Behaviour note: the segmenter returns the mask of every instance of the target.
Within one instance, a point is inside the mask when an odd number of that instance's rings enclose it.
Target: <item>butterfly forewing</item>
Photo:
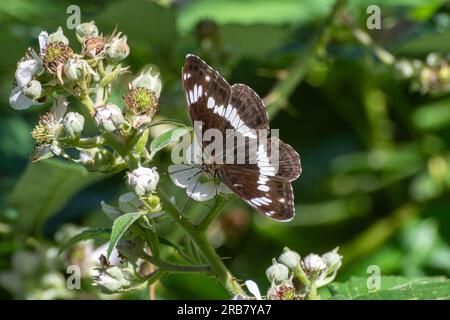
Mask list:
[[[197,121],[202,122],[202,137],[206,130],[213,128],[223,131],[225,124],[223,116],[224,108],[229,102],[231,95],[231,88],[224,78],[199,58],[193,55],[187,55],[185,63],[182,72],[183,86],[192,122]],[[197,139],[199,134],[197,131]]]

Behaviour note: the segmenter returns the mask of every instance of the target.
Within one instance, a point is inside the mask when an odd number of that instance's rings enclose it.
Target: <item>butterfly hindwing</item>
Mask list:
[[[227,165],[219,169],[219,176],[227,187],[238,195],[251,206],[265,215],[273,219],[281,221],[291,221],[295,214],[294,203],[294,199],[291,185],[289,181],[283,178],[276,176],[261,175],[256,165]]]

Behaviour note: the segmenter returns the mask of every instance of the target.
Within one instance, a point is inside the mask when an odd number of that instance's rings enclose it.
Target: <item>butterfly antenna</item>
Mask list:
[[[199,177],[196,182],[193,189],[190,193],[182,208],[180,212],[180,220],[181,218],[182,217],[187,206],[187,205],[191,199],[192,196],[195,191],[196,188],[200,180],[200,177]],[[197,176],[203,172],[201,171],[200,171],[193,176],[191,177],[193,178]]]

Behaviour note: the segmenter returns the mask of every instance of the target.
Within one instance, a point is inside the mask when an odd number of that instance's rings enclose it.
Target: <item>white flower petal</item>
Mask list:
[[[9,99],[9,104],[10,102],[11,107],[17,110],[24,110],[28,108],[34,103],[33,100],[26,96],[25,95],[20,87],[15,87],[11,92]]]
[[[187,186],[186,191],[188,195],[189,196],[193,199],[197,201],[207,201],[213,198],[216,194],[217,188],[218,186],[212,181],[203,182],[199,181],[201,175],[198,175],[198,179],[197,177],[193,179],[192,183]]]
[[[197,167],[191,165],[181,164],[176,164],[168,166],[168,171],[171,179],[175,185],[182,188],[186,188],[189,185],[194,181],[196,181],[196,177],[200,176],[201,169]]]
[[[262,295],[261,297],[260,291],[258,286],[255,282],[251,280],[247,280],[246,282],[245,280],[245,284],[249,292],[254,295],[257,300],[262,300]]]
[[[40,53],[43,54],[43,52],[48,42],[48,38],[49,36],[47,32],[46,31],[42,31],[39,35],[38,37],[40,49]]]
[[[26,87],[28,84],[33,78],[37,73],[39,68],[39,63],[37,60],[31,59],[30,60],[26,60],[19,63],[16,70],[15,75],[16,81],[18,86],[21,87]]]
[[[55,116],[56,122],[59,124],[63,118],[68,106],[68,103],[65,96],[59,95],[57,96],[56,96],[52,106],[51,111]]]

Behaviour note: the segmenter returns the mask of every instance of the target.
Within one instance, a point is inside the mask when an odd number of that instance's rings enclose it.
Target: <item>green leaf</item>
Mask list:
[[[90,173],[82,167],[78,165],[60,161],[55,159],[51,159],[35,163],[30,163],[15,186],[9,199],[12,206],[18,211],[19,217],[18,222],[25,228],[39,228],[46,218],[61,210],[70,199],[81,190],[89,185],[102,179],[108,175],[94,173]]]
[[[151,142],[150,146],[150,150],[152,154],[154,154],[162,149],[166,147],[170,144],[177,141],[179,138],[183,136],[189,132],[187,128],[178,127],[180,128],[174,128],[167,131],[163,133],[157,137]]]
[[[193,29],[198,22],[206,19],[210,19],[220,25],[227,24],[242,24],[246,25],[255,24],[284,25],[288,24],[295,25],[300,25],[325,17],[328,13],[333,3],[331,0],[315,1],[281,0],[277,1],[265,0],[250,0],[246,1],[234,0],[202,0],[200,1],[192,2],[180,10],[178,22],[178,29],[181,33],[185,33]]]
[[[135,212],[131,212],[133,213],[128,213],[121,216],[116,219],[113,224],[111,235],[107,252],[108,259],[110,255],[117,243],[120,239],[125,233],[128,229],[141,215],[142,214]]]
[[[66,250],[72,246],[82,241],[83,241],[95,238],[107,238],[109,237],[111,233],[111,229],[107,228],[96,228],[92,229],[89,229],[85,230],[73,237],[61,246],[61,247],[58,253],[59,254]]]
[[[358,300],[395,300],[418,299],[450,299],[450,280],[439,278],[409,278],[393,276],[386,276],[381,278],[380,285],[382,286],[377,290],[369,290],[367,284],[368,279],[364,278],[352,277],[347,283],[334,283],[328,286],[332,295],[331,299]]]
[[[414,125],[418,128],[424,130],[435,130],[439,129],[444,128],[450,123],[450,99],[446,98],[447,99],[441,99],[424,105],[414,110],[412,114],[412,120]]]

